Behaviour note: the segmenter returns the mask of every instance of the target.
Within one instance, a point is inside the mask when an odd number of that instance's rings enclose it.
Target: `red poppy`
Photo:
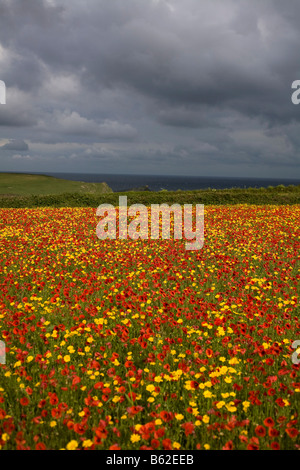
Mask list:
[[[168,439],[164,439],[162,442],[163,448],[165,450],[172,450],[172,444],[171,440],[167,438]]]
[[[37,451],[38,450],[46,450],[46,445],[44,443],[40,442],[38,443],[37,443],[35,447]]]
[[[280,407],[284,407],[285,405],[285,403],[281,397],[275,400],[275,401]]]
[[[165,434],[165,428],[161,428],[157,429],[154,433],[155,438],[160,438],[164,436]]]
[[[259,446],[256,444],[250,444],[247,446],[247,450],[259,450]]]
[[[82,435],[84,434],[86,430],[85,426],[80,423],[75,423],[73,428],[76,433]]]
[[[274,441],[271,443],[271,448],[274,450],[280,450],[280,446],[278,442]]]
[[[118,444],[114,444],[110,446],[109,449],[110,450],[121,450],[121,448]]]
[[[155,449],[159,447],[160,443],[158,439],[152,439],[151,441],[151,445],[153,449]]]
[[[62,411],[58,408],[53,408],[51,411],[52,417],[55,418],[60,418],[62,414]]]
[[[59,401],[57,395],[54,393],[53,392],[50,396],[50,400],[49,401],[51,405],[56,405]]]
[[[28,397],[22,397],[20,400],[21,405],[23,406],[27,406],[29,404],[29,400]]]
[[[266,419],[265,417],[264,424],[267,427],[273,427],[275,423],[273,419],[271,417],[267,417]]]
[[[192,422],[186,422],[188,423],[184,423],[180,426],[184,429],[185,433],[186,437],[187,436],[193,433],[194,431],[195,426],[194,425]]]
[[[174,416],[172,412],[162,411],[160,413],[160,417],[163,421],[168,422],[172,420]]]
[[[258,425],[257,427],[256,425],[255,432],[258,437],[261,437],[265,436],[266,432],[266,430],[263,425]]]
[[[295,428],[287,428],[286,431],[287,434],[292,438],[296,437],[299,433],[299,431]]]
[[[231,440],[227,442],[222,448],[224,450],[233,450],[233,443]]]
[[[269,427],[269,429],[268,433],[270,437],[275,437],[279,436],[280,432],[279,434],[279,431],[272,427]]]

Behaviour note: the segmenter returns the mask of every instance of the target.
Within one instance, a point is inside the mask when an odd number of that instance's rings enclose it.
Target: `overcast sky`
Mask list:
[[[0,0],[0,79],[6,83],[6,104],[0,104],[0,171],[14,171],[161,174],[212,176],[271,177],[300,178],[300,106],[292,103],[292,82],[300,79],[300,0],[131,0]]]

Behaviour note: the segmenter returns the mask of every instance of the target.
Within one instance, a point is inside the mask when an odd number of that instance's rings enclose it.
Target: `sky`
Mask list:
[[[6,84],[6,104],[0,104],[0,171],[27,172],[59,172],[248,177],[300,178],[300,105],[292,103],[292,83],[300,78],[300,0],[152,0],[18,0],[0,0],[0,79]]]

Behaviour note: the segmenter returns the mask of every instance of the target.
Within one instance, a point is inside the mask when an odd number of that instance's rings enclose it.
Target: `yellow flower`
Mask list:
[[[52,420],[50,423],[50,427],[55,427],[57,425],[56,421]]]
[[[78,446],[78,444],[76,440],[71,440],[67,445],[67,447],[66,445],[67,450],[75,450]]]
[[[229,402],[226,406],[227,410],[231,412],[234,412],[238,409],[234,406],[234,402],[233,401]]]
[[[140,435],[139,435],[135,433],[133,434],[132,434],[130,439],[132,443],[138,442],[141,438]]]
[[[158,376],[156,376],[154,380],[155,382],[159,382],[158,383],[163,381],[162,377]]]
[[[70,360],[70,355],[65,355],[63,359],[64,359],[65,362],[69,362]]]
[[[225,401],[219,401],[216,406],[219,410],[221,408],[225,405]]]
[[[177,420],[181,420],[184,419],[184,415],[175,413],[175,417]]]
[[[243,401],[242,403],[244,411],[248,411],[247,410],[250,405],[250,402],[248,401]]]
[[[180,443],[176,442],[173,442],[173,448],[176,449],[180,449],[181,446]]]
[[[204,415],[202,419],[204,423],[207,423],[205,424],[209,423],[210,419],[210,417],[208,415]]]
[[[89,439],[88,439],[84,441],[83,441],[82,445],[84,448],[89,447],[91,447],[93,445],[93,441]]]

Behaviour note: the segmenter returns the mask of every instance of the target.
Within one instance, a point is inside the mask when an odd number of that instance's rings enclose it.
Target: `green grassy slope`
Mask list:
[[[300,186],[287,186],[281,185],[274,187],[241,189],[237,188],[217,190],[213,189],[186,191],[162,191],[158,192],[146,191],[130,191],[121,193],[113,192],[106,183],[88,183],[65,180],[43,175],[0,173],[0,208],[37,207],[41,206],[46,207],[97,207],[101,204],[108,203],[117,206],[119,202],[119,195],[127,195],[127,205],[138,204],[148,205],[165,203],[217,205],[229,204],[286,205],[300,204]]]
[[[100,194],[112,192],[106,183],[88,183],[77,181],[73,181],[56,178],[51,176],[19,173],[0,173],[0,196],[5,195],[9,196],[14,195],[26,196],[35,195],[53,195],[61,194],[66,192],[83,194]]]

